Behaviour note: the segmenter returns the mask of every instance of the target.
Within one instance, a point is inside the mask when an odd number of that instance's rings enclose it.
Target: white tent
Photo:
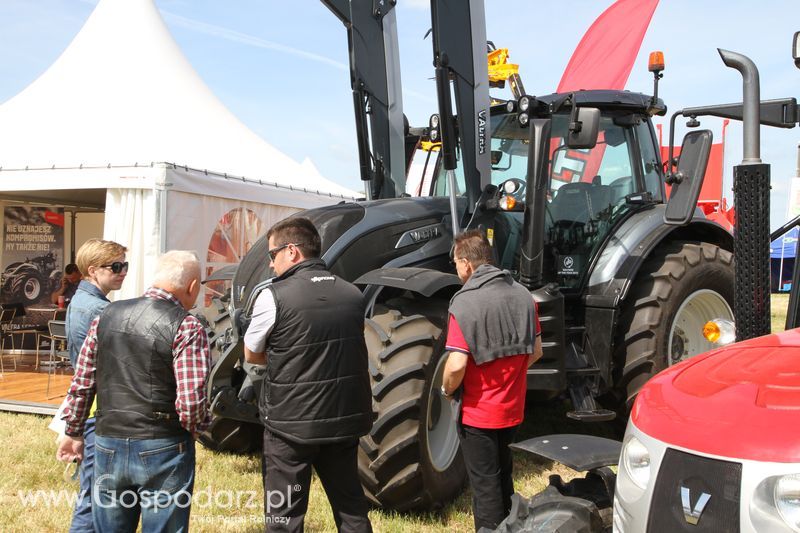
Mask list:
[[[230,223],[230,213],[247,211],[259,224],[250,224],[246,241],[230,243],[234,256],[245,251],[255,237],[253,226],[263,232],[273,223],[299,209],[319,206],[354,198],[354,193],[323,178],[308,159],[301,164],[276,150],[239,121],[208,89],[178,48],[151,0],[101,0],[79,34],[51,67],[22,92],[0,106],[0,200],[7,205],[19,202],[62,206],[78,211],[90,210],[105,211],[102,236],[129,246],[130,272],[119,298],[139,295],[148,283],[155,256],[170,248],[194,249],[206,266],[214,266],[215,258],[208,251],[210,242],[219,235],[219,222]]]

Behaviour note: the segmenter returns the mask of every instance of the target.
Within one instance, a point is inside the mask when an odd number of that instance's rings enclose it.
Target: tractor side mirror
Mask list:
[[[592,149],[597,143],[600,118],[600,110],[596,108],[582,107],[574,107],[570,119],[569,130],[566,142],[567,146],[572,149]]]
[[[793,39],[792,54],[796,67],[800,68],[800,31],[795,32]]]
[[[678,161],[677,170],[671,177],[672,186],[664,217],[664,223],[672,225],[685,225],[690,221],[695,210],[703,182],[713,140],[713,136],[711,130],[699,130],[688,133],[684,138]]]

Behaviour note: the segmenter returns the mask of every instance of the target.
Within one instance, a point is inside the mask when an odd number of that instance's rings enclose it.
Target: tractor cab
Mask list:
[[[566,96],[555,94],[537,99],[541,108],[535,115],[549,118],[551,122],[545,180],[544,253],[544,270],[547,274],[546,282],[556,282],[561,289],[578,291],[584,284],[591,259],[613,232],[613,228],[632,213],[664,201],[664,176],[655,133],[650,120],[651,113],[663,114],[666,109],[661,100],[653,110],[650,97],[636,93],[613,91],[584,91],[573,95],[581,106],[600,109],[600,117],[594,145],[588,148],[572,148],[569,141],[572,107],[564,107],[553,113],[550,107]],[[529,170],[531,143],[529,129],[521,124],[513,102],[495,106],[491,109],[491,183],[486,186],[477,215],[467,213],[463,222],[471,228],[481,224],[489,229],[496,249],[498,265],[518,274],[527,189],[531,181]],[[444,169],[440,168],[427,193],[433,196],[448,196],[450,192]],[[468,195],[463,169],[460,164],[455,171],[457,196]]]

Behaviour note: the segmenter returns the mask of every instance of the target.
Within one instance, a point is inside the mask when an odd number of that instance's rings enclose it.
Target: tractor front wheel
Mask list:
[[[656,249],[641,269],[635,280],[624,306],[619,329],[616,378],[617,388],[624,403],[620,407],[630,409],[636,394],[648,379],[667,367],[716,347],[704,338],[702,332],[705,322],[717,318],[733,320],[734,262],[730,252],[710,243],[676,241],[667,243]]]
[[[404,299],[376,309],[372,317],[366,320],[365,333],[368,349],[374,409],[378,414],[370,434],[361,439],[359,453],[359,474],[366,494],[373,504],[397,511],[427,509],[443,505],[458,495],[467,480],[454,421],[456,413],[451,402],[440,395],[445,359],[443,322],[446,317],[446,303],[436,311],[420,302],[414,307],[414,300]]]

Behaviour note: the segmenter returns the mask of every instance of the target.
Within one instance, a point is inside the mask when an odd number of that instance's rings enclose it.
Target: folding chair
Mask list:
[[[14,318],[16,312],[16,308],[12,307],[0,308],[0,376],[4,373],[3,359],[7,356],[11,355],[14,365],[14,370],[16,370],[16,357],[14,354],[5,354],[5,345],[6,339],[10,339],[13,348],[13,336],[11,336],[10,326]]]
[[[66,343],[67,339],[64,321],[51,320],[48,323],[49,336],[51,340],[50,353],[50,362],[48,372],[48,378],[46,394],[49,400],[49,392],[52,376],[58,363],[65,361],[69,361],[69,353],[66,349]],[[58,344],[59,349],[55,349]]]
[[[40,357],[40,353],[42,340],[48,339],[51,346],[55,341],[50,335],[49,327],[48,330],[39,332],[37,333],[36,344],[36,354],[35,369],[39,369]],[[65,321],[66,317],[66,309],[57,309],[54,313],[53,321]]]

